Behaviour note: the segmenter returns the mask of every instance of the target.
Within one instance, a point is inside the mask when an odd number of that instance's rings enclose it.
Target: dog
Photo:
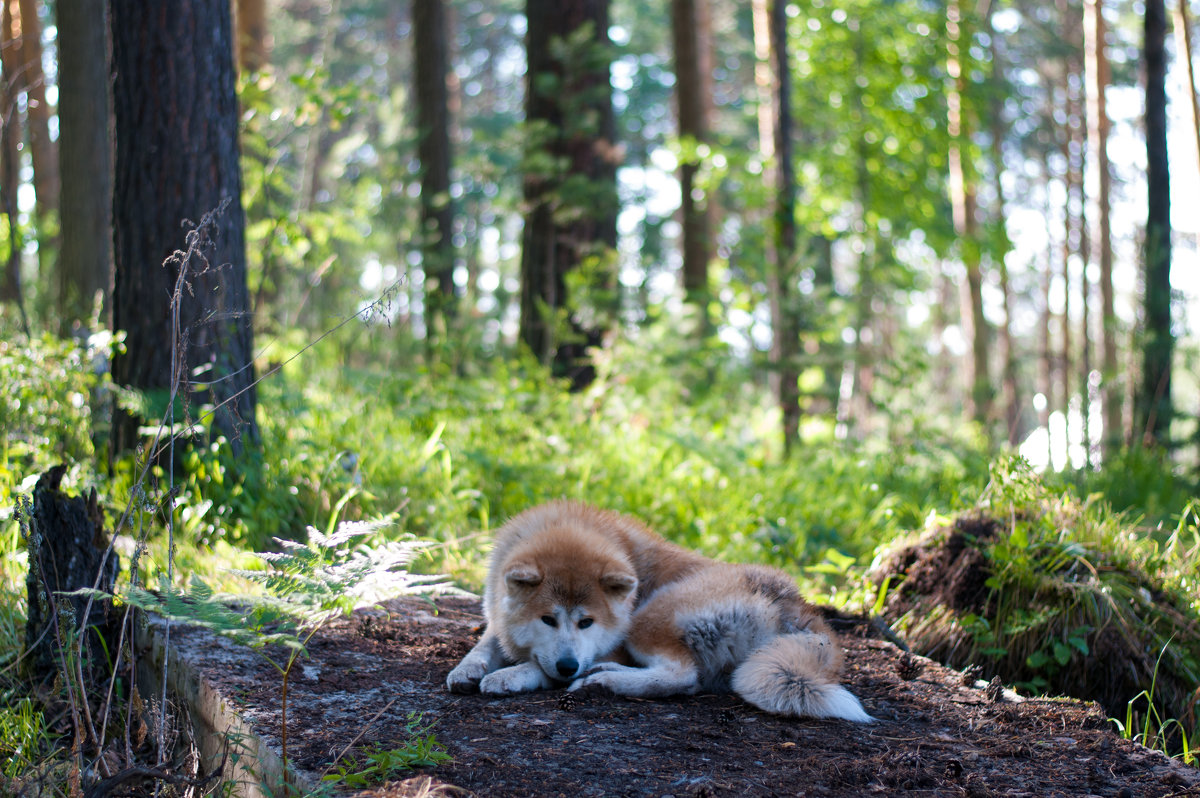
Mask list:
[[[721,563],[670,543],[633,518],[575,502],[559,500],[538,506],[514,517],[497,531],[484,596],[486,629],[481,639],[446,678],[450,692],[502,696],[561,686],[574,691],[594,684],[622,696],[659,697],[684,694],[733,692],[758,708],[777,715],[873,721],[856,697],[837,682],[844,656],[829,626],[801,596],[795,582],[785,573],[772,567]]]

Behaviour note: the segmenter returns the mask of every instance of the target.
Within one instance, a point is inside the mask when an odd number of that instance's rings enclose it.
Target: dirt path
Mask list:
[[[423,711],[454,760],[429,772],[435,783],[454,785],[481,796],[851,796],[904,794],[938,796],[1200,796],[1200,773],[1117,737],[1098,706],[1068,700],[1024,699],[964,682],[963,674],[903,653],[890,643],[866,635],[866,625],[850,619],[839,622],[847,655],[846,683],[880,722],[867,726],[838,722],[781,719],[762,713],[730,695],[651,701],[553,691],[502,699],[450,695],[443,687],[444,676],[473,643],[482,619],[478,602],[447,598],[436,606],[406,599],[334,624],[310,645],[312,656],[291,686],[291,747],[296,764],[316,775],[358,734],[357,747],[400,744],[407,713]],[[264,738],[278,739],[278,677],[247,652],[232,666],[227,647],[199,631],[178,633],[208,679],[233,700]],[[415,793],[412,781],[374,789],[362,795],[399,796]]]

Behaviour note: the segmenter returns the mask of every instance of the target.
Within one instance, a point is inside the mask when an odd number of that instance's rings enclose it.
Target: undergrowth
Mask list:
[[[882,548],[876,559],[874,583],[882,594],[873,599],[917,651],[958,668],[976,665],[1029,692],[1071,695],[1100,702],[1120,723],[1126,734],[1191,761],[1200,697],[1200,544],[1199,503],[1187,506],[1174,525],[1147,526],[1129,513],[1114,513],[1098,495],[1080,499],[1071,491],[1052,489],[1021,461],[1000,459],[976,507],[955,520],[935,518],[922,534]]]
[[[793,456],[784,459],[774,443],[775,410],[735,367],[690,378],[655,354],[626,343],[605,354],[594,386],[575,395],[534,366],[497,358],[455,376],[442,369],[417,369],[397,355],[373,359],[292,350],[283,342],[267,356],[286,366],[258,386],[262,449],[237,459],[223,440],[186,446],[173,474],[156,466],[143,476],[129,459],[117,461],[111,476],[98,466],[105,429],[93,408],[108,382],[91,364],[103,346],[34,340],[26,351],[0,344],[0,382],[21,381],[29,402],[0,404],[5,429],[0,465],[0,688],[13,707],[27,697],[12,675],[23,638],[25,557],[10,508],[41,471],[63,458],[71,461],[70,484],[98,488],[111,518],[125,518],[118,543],[142,584],[154,584],[173,562],[174,582],[161,589],[180,591],[197,575],[217,593],[254,592],[253,552],[289,547],[273,540],[305,540],[305,529],[389,517],[396,523],[377,533],[379,544],[395,538],[392,528],[433,542],[419,565],[477,591],[482,586],[490,530],[515,513],[545,499],[570,496],[636,515],[672,540],[721,559],[776,564],[796,574],[811,591],[842,602],[876,548],[935,517],[971,509],[981,494],[996,513],[1020,520],[1018,537],[1001,553],[1012,565],[1001,578],[1025,585],[1016,574],[1033,571],[1043,552],[1086,573],[1086,562],[1112,577],[1109,598],[1087,597],[1077,584],[1061,594],[1069,606],[1141,599],[1109,563],[1132,561],[1178,571],[1175,586],[1197,592],[1183,568],[1196,516],[1182,514],[1187,485],[1164,461],[1129,455],[1120,481],[1105,472],[1046,477],[1041,486],[1060,498],[1027,518],[1017,511],[1015,488],[988,488],[990,454],[966,438],[924,436],[891,441],[887,447],[848,444],[813,426]],[[1006,655],[1035,667],[1026,681],[1036,689],[1052,674],[1070,674],[1074,657],[1093,644],[1078,630],[1099,624],[1075,620],[1059,636],[1006,647]],[[34,700],[26,713],[0,718],[0,750],[33,763],[54,753],[54,725],[46,721],[46,704]],[[1125,727],[1146,737],[1146,702],[1164,713],[1155,730],[1189,722],[1165,701],[1161,682]],[[1112,518],[1144,518],[1140,523],[1101,521],[1092,485],[1119,495]],[[1078,527],[1081,518],[1100,531],[1080,552],[1062,530]],[[1019,591],[1000,595],[1018,614],[1024,610]],[[978,652],[1000,646],[982,633],[973,637]],[[1200,612],[1194,601],[1178,606],[1193,620]],[[1182,649],[1176,640],[1163,656],[1166,664]],[[40,401],[46,395],[73,397],[67,402]],[[1119,492],[1117,482],[1145,487]]]

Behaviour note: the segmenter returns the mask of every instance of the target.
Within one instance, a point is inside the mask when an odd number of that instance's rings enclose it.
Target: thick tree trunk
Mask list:
[[[707,142],[709,134],[708,110],[711,96],[711,60],[707,40],[702,36],[707,27],[702,17],[708,13],[705,0],[672,0],[672,30],[674,45],[679,134],[684,144],[685,155],[679,166],[683,247],[683,284],[686,301],[693,307],[698,319],[695,334],[701,338],[709,336],[712,327],[708,309],[709,300],[710,216],[708,200],[695,181],[703,158],[692,150]]]
[[[538,358],[551,366],[556,375],[569,378],[574,389],[582,389],[594,379],[595,371],[587,358],[586,349],[601,343],[611,302],[604,296],[616,290],[610,255],[616,244],[616,169],[621,153],[615,145],[615,123],[609,77],[608,0],[527,0],[527,62],[526,94],[527,146],[523,192],[526,208],[521,267],[520,341]],[[568,297],[566,275],[588,262],[588,295]],[[587,314],[577,312],[583,302],[594,305]],[[577,32],[587,25],[586,38]]]
[[[110,113],[105,5],[91,0],[59,0],[56,7],[59,51],[59,150],[62,179],[61,210],[62,249],[58,277],[58,299],[62,333],[67,334],[73,325],[86,322],[94,310],[97,297],[101,300],[101,324],[108,325],[112,275],[112,163],[109,124]]]
[[[116,640],[111,635],[110,602],[86,597],[56,595],[91,587],[111,594],[119,569],[119,561],[104,530],[104,518],[94,489],[86,496],[68,497],[60,488],[67,466],[61,465],[52,468],[40,477],[34,489],[31,512],[22,525],[29,551],[29,568],[26,580],[28,611],[25,633],[25,647],[28,659],[24,667],[37,679],[58,671],[63,664],[61,648],[76,638],[75,633],[84,632],[83,650],[86,667],[97,675],[108,670],[110,652],[115,653]],[[74,629],[64,627],[69,620]]]
[[[253,346],[246,285],[246,268],[230,9],[228,0],[187,0],[150,8],[137,0],[112,0],[111,11],[114,128],[116,137],[114,191],[114,327],[126,333],[126,351],[113,359],[114,381],[143,391],[163,405],[175,387],[190,388],[195,397],[179,396],[218,406],[209,423],[214,434],[225,435],[239,451],[243,437],[256,440]],[[136,445],[138,420],[119,412],[114,416],[113,449],[115,453]],[[189,236],[187,229],[221,206],[225,209],[214,225]],[[181,268],[188,270],[185,288],[176,289]],[[172,316],[172,301],[178,301],[178,327]],[[170,257],[179,250],[189,250],[189,257]],[[179,356],[177,372],[172,371],[173,353]]]
[[[1145,445],[1170,446],[1169,429],[1172,416],[1171,377],[1174,342],[1171,326],[1171,241],[1169,168],[1167,142],[1166,74],[1167,68],[1165,46],[1167,21],[1164,0],[1147,0],[1145,4],[1144,47],[1148,209],[1144,256],[1144,332],[1142,382],[1135,431]]]
[[[450,147],[447,75],[448,68],[446,14],[443,0],[414,0],[412,11],[413,21],[414,73],[418,131],[417,149],[421,167],[421,247],[426,284],[425,303],[426,335],[431,345],[439,338],[444,338],[455,315],[454,253],[453,238],[454,204],[450,195],[451,151]]]

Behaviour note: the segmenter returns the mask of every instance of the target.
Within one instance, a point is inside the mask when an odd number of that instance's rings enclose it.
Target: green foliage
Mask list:
[[[26,696],[14,701],[11,690],[0,702],[0,763],[0,774],[7,779],[14,779],[35,766],[45,755],[56,737],[47,729],[47,722],[30,697]]]
[[[109,384],[104,368],[113,346],[113,336],[101,331],[83,342],[49,336],[27,339],[14,336],[0,341],[0,411],[0,503],[10,504],[13,487],[20,481],[20,477],[62,461],[87,463],[95,458],[93,408],[103,395]]]
[[[421,713],[409,713],[404,726],[405,741],[401,746],[392,748],[376,743],[365,749],[344,757],[338,762],[335,770],[323,776],[324,782],[335,782],[344,787],[361,788],[379,785],[407,770],[423,767],[434,767],[452,759],[444,747],[431,732],[434,722],[425,720]]]
[[[307,543],[276,539],[282,551],[257,553],[267,568],[236,573],[261,587],[264,592],[232,596],[216,594],[200,576],[192,573],[187,591],[172,585],[161,574],[157,591],[131,586],[117,598],[137,608],[209,630],[255,651],[282,674],[287,672],[312,636],[332,618],[349,613],[355,606],[387,596],[435,591],[448,588],[439,578],[410,574],[407,568],[425,544],[412,540],[349,544],[356,539],[377,533],[385,522],[344,522],[326,536],[310,526]],[[283,647],[282,656],[275,647]]]

